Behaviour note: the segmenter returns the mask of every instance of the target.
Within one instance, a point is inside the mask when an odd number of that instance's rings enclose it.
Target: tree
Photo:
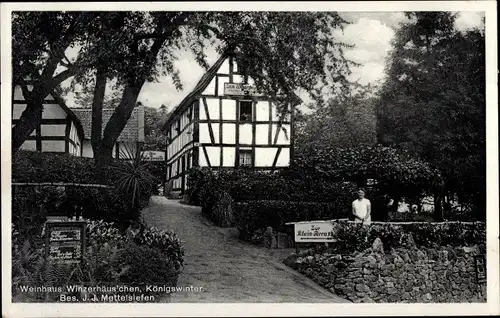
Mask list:
[[[75,91],[75,103],[76,107],[83,108],[91,108],[92,106],[94,96],[92,91],[85,90],[83,91]],[[115,89],[109,94],[105,94],[103,102],[103,109],[112,108],[116,107],[119,103],[121,96],[121,92],[119,89]]]
[[[149,107],[145,107],[145,122],[144,126],[145,142],[143,148],[144,150],[165,151],[166,147],[166,136],[162,133],[161,129],[163,126],[168,115],[165,108],[158,110],[155,108]]]
[[[402,25],[396,34],[392,51],[388,60],[387,78],[382,88],[381,99],[377,106],[378,129],[378,140],[384,144],[399,146],[418,154],[433,165],[441,170],[445,181],[442,190],[434,193],[435,199],[436,214],[440,214],[444,195],[458,198],[461,202],[474,204],[479,212],[484,213],[485,205],[485,50],[484,33],[480,30],[470,30],[462,33],[454,29],[454,14],[443,12],[421,12],[407,14],[413,20]]]
[[[208,68],[205,53],[207,45],[215,46],[219,53],[228,52],[236,54],[238,64],[244,66],[248,75],[253,78],[258,89],[285,104],[294,98],[294,89],[301,88],[310,91],[319,84],[326,81],[334,73],[334,81],[343,81],[349,72],[349,62],[343,57],[343,48],[348,46],[335,40],[334,31],[346,23],[336,12],[101,12],[92,19],[77,57],[92,65],[82,76],[75,77],[75,83],[94,84],[92,136],[92,143],[97,164],[104,164],[111,159],[113,145],[125,126],[136,104],[138,96],[145,82],[156,80],[159,75],[170,75],[178,89],[182,87],[177,70],[174,66],[175,56],[173,52],[180,49],[194,51],[198,64]],[[114,79],[123,90],[120,101],[101,135],[102,122],[101,113],[108,79]]]
[[[375,105],[376,97],[373,93],[376,89],[371,85],[364,86],[353,83],[329,99],[323,104],[325,105],[314,103],[310,106],[313,109],[311,114],[304,114],[297,119],[298,124],[295,135],[296,139],[295,145],[298,153],[311,151],[316,152],[318,148],[339,147],[350,147],[356,145],[373,145],[376,141],[376,128]]]
[[[68,49],[86,40],[86,35],[89,25],[100,13],[80,12],[14,12],[12,20],[12,48],[13,86],[20,85],[27,107],[12,130],[12,151],[17,151],[39,123],[42,115],[44,99],[64,81],[81,72],[90,65],[85,59],[77,59],[72,61],[65,55]],[[56,72],[61,66],[64,70]]]
[[[194,52],[198,63],[206,68],[209,66],[205,57],[206,42],[215,46],[219,53],[229,52],[236,54],[238,64],[244,67],[248,75],[254,79],[256,87],[270,96],[282,101],[284,106],[293,96],[292,92],[299,87],[311,89],[326,78],[325,69],[336,73],[336,80],[343,80],[348,72],[348,62],[344,59],[342,50],[343,44],[334,41],[333,30],[347,23],[334,13],[226,12],[222,13],[212,12],[204,13],[188,12],[150,13],[153,22],[149,27],[153,32],[149,33],[141,31],[132,38],[131,45],[136,47],[129,52],[125,49],[125,55],[119,55],[118,64],[118,81],[125,87],[121,101],[106,127],[101,142],[98,161],[111,159],[112,144],[123,128],[131,112],[132,107],[145,81],[156,79],[159,74],[170,75],[178,89],[182,87],[176,70],[173,63],[174,59],[172,52],[177,49],[189,49]],[[98,79],[99,72],[97,72],[94,100],[94,105],[98,105],[102,99],[102,90],[98,90],[98,83],[105,87]],[[149,40],[141,45],[137,45],[138,40]],[[123,40],[118,44],[123,48]],[[142,66],[136,69],[133,65]]]

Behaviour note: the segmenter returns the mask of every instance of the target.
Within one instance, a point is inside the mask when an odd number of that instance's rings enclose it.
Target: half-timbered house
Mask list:
[[[288,105],[289,111],[285,114],[278,111],[277,105],[274,101],[255,90],[252,79],[237,65],[235,56],[231,54],[223,54],[203,76],[195,87],[174,110],[166,121],[163,130],[166,135],[166,173],[165,180],[169,190],[182,193],[187,189],[187,171],[193,167],[210,167],[216,169],[224,168],[247,167],[254,169],[271,170],[289,166],[293,150],[293,105]]]
[[[26,150],[46,152],[68,153],[77,156],[81,156],[83,148],[82,143],[84,136],[83,126],[72,110],[66,106],[63,99],[54,92],[53,92],[45,98],[43,106],[42,118],[40,122],[33,132],[22,145],[21,149]],[[27,104],[25,100],[20,87],[16,86],[13,90],[12,105],[12,127],[16,124],[26,108]]]

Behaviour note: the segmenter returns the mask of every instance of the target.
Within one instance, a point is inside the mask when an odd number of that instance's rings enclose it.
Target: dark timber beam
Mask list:
[[[205,146],[202,146],[203,152],[206,159],[206,160],[208,167],[212,167],[210,161],[207,151]]]
[[[69,153],[69,140],[72,138],[70,137],[71,131],[71,121],[69,117],[66,117],[66,125],[65,134],[66,138],[65,143],[65,152],[68,153]]]
[[[219,98],[219,143],[222,143],[223,139],[223,123],[222,118],[223,120],[223,115],[222,98]],[[220,146],[220,166],[223,166],[223,148],[224,147]]]
[[[204,107],[206,114],[207,121],[209,130],[210,139],[212,143],[215,143],[215,139],[214,134],[212,127],[212,124],[210,118],[208,106],[206,100],[206,98],[202,98]]]
[[[280,154],[283,147],[279,147],[276,152],[275,158],[274,158],[272,166],[272,170],[274,170],[276,167],[277,162]]]

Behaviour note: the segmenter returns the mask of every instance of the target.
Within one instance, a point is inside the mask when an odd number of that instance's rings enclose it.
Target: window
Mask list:
[[[239,155],[239,166],[242,167],[251,167],[252,165],[252,151],[250,150],[240,150]]]
[[[252,111],[253,105],[252,101],[239,101],[239,109],[240,113],[239,118],[240,121],[252,121]]]

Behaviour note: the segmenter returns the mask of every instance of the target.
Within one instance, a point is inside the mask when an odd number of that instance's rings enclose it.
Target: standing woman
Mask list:
[[[365,193],[364,189],[359,189],[357,193],[358,193],[358,199],[354,200],[352,203],[352,213],[354,217],[355,222],[361,222],[365,224],[367,224],[371,222],[371,204],[369,200],[365,198]]]

